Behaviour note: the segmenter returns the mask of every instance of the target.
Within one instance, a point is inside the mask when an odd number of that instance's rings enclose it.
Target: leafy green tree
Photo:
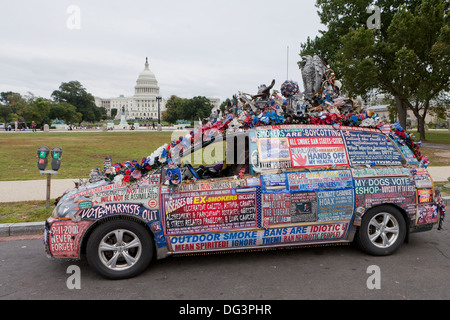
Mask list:
[[[184,115],[183,109],[187,99],[176,97],[178,96],[172,95],[168,100],[166,103],[166,110],[163,114],[163,120],[168,122],[171,123],[176,123],[177,120],[185,120],[187,119],[183,119]]]
[[[28,114],[28,118],[30,121],[34,121],[39,124],[44,124],[44,119],[48,119],[50,108],[51,101],[48,100],[40,97],[29,101]]]
[[[441,0],[425,0],[413,11],[402,7],[394,17],[391,25],[388,30],[388,34],[395,52],[395,66],[392,71],[392,77],[394,81],[402,86],[405,96],[410,98],[405,100],[406,105],[412,110],[418,121],[418,129],[421,139],[425,139],[425,118],[430,108],[430,102],[438,96],[441,92],[449,89],[450,81],[450,69],[448,61],[450,60],[450,29],[449,20],[445,13],[448,9],[448,4]]]
[[[342,79],[346,90],[351,95],[364,95],[374,89],[378,89],[393,96],[396,103],[398,116],[402,126],[406,126],[406,115],[408,108],[413,111],[418,120],[421,139],[425,139],[424,120],[432,99],[442,91],[448,90],[450,76],[448,63],[449,59],[450,36],[448,14],[448,2],[441,0],[412,0],[408,1],[386,0],[371,1],[367,0],[317,0],[321,22],[328,27],[328,31],[321,31],[321,35],[312,40],[308,39],[301,47],[301,55],[316,54],[323,56]],[[370,15],[366,8],[370,5],[377,5],[381,10],[381,20],[380,29],[370,30],[367,26],[367,20]]]
[[[115,119],[116,115],[117,117],[118,109],[116,108],[112,108],[111,111],[111,119]]]
[[[15,118],[14,120],[22,121],[27,122],[27,116],[29,112],[29,105],[27,101],[21,94],[17,93],[8,93],[6,97],[5,97],[9,107],[12,109],[13,117]],[[15,114],[16,116],[13,115]]]
[[[212,108],[213,107],[209,99],[205,98],[207,97],[198,96],[191,99],[181,98],[173,95],[169,99],[166,104],[166,111],[163,115],[163,120],[174,124],[178,120],[184,120],[195,121],[199,119],[203,119],[210,116]]]
[[[100,120],[106,120],[108,118],[107,113],[107,111],[105,107],[98,107],[97,109],[99,110]]]
[[[436,120],[436,122],[441,123],[446,123],[446,128],[447,126],[447,121],[450,117],[450,92],[442,92],[433,102],[432,108],[431,106],[430,109],[431,114],[435,116]]]
[[[82,113],[82,121],[98,121],[106,118],[106,110],[99,108],[95,105],[95,101],[94,96],[86,91],[86,90],[79,81],[62,82],[58,90],[54,90],[52,94],[52,98],[58,103],[65,102],[70,104],[76,107],[77,112]]]
[[[50,109],[49,115],[50,119],[54,120],[57,119],[64,120],[66,124],[74,123],[78,123],[82,121],[82,114],[78,112],[77,113],[76,107],[66,102],[62,102],[58,103],[55,103],[51,104]]]
[[[12,94],[18,94],[20,93],[16,93],[11,91],[7,91],[5,92],[1,92],[0,95],[0,101],[4,103],[5,105],[9,105],[11,102],[10,98],[8,97]]]
[[[0,103],[0,118],[5,124],[7,123],[9,119],[11,114],[12,114],[12,109],[7,105],[5,105]],[[0,128],[0,130],[2,129],[4,128]]]
[[[226,108],[230,103],[231,105],[231,100],[232,99],[228,98],[226,100],[222,102],[220,106],[220,110],[223,112],[225,112]]]
[[[213,107],[209,99],[203,96],[198,96],[188,100],[187,104],[184,110],[185,112],[185,119],[188,120],[194,121],[199,119],[203,119],[208,117],[211,115],[211,111]]]
[[[9,121],[11,120],[11,116],[14,112],[10,105],[11,101],[9,98],[9,95],[15,93],[11,91],[6,91],[8,92],[1,92],[0,95],[0,119],[2,119],[5,124]]]

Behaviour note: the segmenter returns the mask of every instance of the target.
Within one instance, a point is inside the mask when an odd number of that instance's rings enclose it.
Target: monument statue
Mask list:
[[[303,93],[305,98],[311,101],[314,98],[316,94],[320,94],[323,78],[327,67],[323,61],[320,57],[316,55],[313,57],[309,56],[302,56],[301,70],[305,92]]]

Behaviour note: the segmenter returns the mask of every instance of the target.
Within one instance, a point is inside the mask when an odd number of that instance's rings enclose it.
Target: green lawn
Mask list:
[[[133,131],[128,132],[88,132],[36,133],[0,133],[0,160],[3,164],[3,170],[0,170],[0,181],[29,180],[38,180],[43,179],[37,167],[37,149],[41,146],[47,146],[50,150],[56,146],[61,147],[63,151],[61,167],[55,179],[80,178],[88,177],[91,169],[102,168],[105,156],[112,156],[112,163],[136,160],[140,162],[142,157],[150,155],[154,150],[166,143],[170,142],[172,132],[163,132],[149,131],[145,132]],[[50,162],[47,168],[51,169]]]
[[[450,150],[422,147],[420,150],[423,155],[427,156],[430,160],[429,166],[450,166]],[[426,141],[423,143],[433,144],[437,144],[450,145],[450,130],[441,130],[437,131],[433,130],[427,130],[426,133]],[[415,137],[415,141],[418,141],[419,134],[414,131],[408,131],[409,133],[413,133]]]
[[[55,206],[53,199],[50,203],[50,207],[47,211],[46,206],[46,201],[29,201],[25,202],[5,203],[0,204],[0,224],[8,223],[37,222],[44,221],[50,216]]]
[[[430,130],[426,131],[426,141],[423,142],[429,143],[446,144],[450,144],[450,130],[438,130],[440,131],[433,130]],[[415,142],[421,140],[417,137],[420,137],[419,133],[418,133],[414,130],[408,130],[408,132],[413,134],[415,138]]]

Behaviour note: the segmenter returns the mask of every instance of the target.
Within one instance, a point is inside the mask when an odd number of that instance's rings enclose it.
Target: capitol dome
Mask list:
[[[135,91],[135,95],[158,95],[159,93],[159,89],[158,82],[154,74],[149,68],[148,58],[146,58],[145,68],[140,74],[136,82]]]
[[[154,73],[149,68],[148,58],[146,57],[145,68],[138,76],[136,83],[134,96],[126,97],[123,95],[116,97],[105,99],[98,97],[95,98],[96,105],[99,107],[103,107],[107,110],[107,114],[110,115],[113,109],[117,109],[117,114],[116,119],[121,119],[122,116],[126,116],[127,120],[141,119],[146,120],[159,121],[161,117],[161,113],[166,111],[166,100],[160,96],[160,89]]]

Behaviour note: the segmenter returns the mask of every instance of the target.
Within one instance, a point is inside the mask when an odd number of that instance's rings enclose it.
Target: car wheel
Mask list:
[[[366,212],[363,216],[361,225],[359,229],[357,240],[360,247],[369,254],[380,256],[389,255],[395,252],[405,240],[406,232],[406,224],[402,214],[396,209],[390,206],[382,206]]]
[[[99,225],[89,237],[86,250],[86,255],[89,263],[98,273],[107,278],[112,279],[123,279],[132,277],[137,275],[146,269],[151,261],[153,254],[153,240],[148,231],[144,226],[138,223],[126,220],[116,220]]]

